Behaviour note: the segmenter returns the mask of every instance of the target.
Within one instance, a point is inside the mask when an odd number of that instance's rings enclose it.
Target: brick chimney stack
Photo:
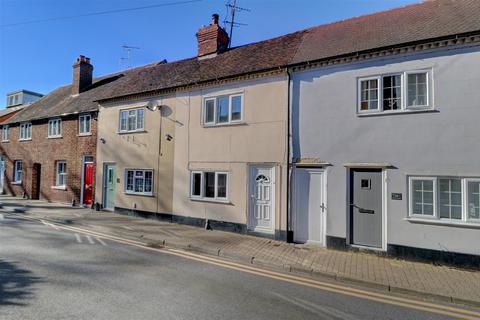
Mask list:
[[[90,58],[80,55],[77,59],[73,66],[73,76],[72,95],[76,95],[84,91],[88,86],[92,84],[93,76],[93,67],[90,63]]]
[[[202,26],[196,34],[198,42],[198,57],[200,57],[212,54],[220,53],[228,48],[229,37],[226,31],[218,25],[219,18],[219,14],[213,14],[211,24],[207,26]]]

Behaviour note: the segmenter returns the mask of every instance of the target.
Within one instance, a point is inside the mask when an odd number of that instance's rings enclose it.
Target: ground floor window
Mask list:
[[[133,194],[148,195],[152,195],[153,181],[153,170],[149,169],[125,169],[125,193]]]
[[[413,217],[418,217],[457,221],[467,221],[476,220],[480,221],[480,179],[456,177],[409,177],[409,215]]]
[[[57,161],[55,167],[55,175],[56,179],[55,180],[55,186],[58,187],[65,187],[66,185],[67,170],[67,166],[66,161]]]
[[[18,160],[14,161],[14,171],[13,182],[17,183],[21,183],[22,182],[23,168],[22,161]]]
[[[192,198],[225,201],[228,197],[228,173],[224,172],[206,171],[191,171],[191,188],[190,195]]]

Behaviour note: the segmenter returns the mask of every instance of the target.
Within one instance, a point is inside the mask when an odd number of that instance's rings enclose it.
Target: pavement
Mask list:
[[[480,271],[462,269],[446,266],[388,258],[369,253],[333,250],[314,246],[293,244],[252,236],[227,232],[206,230],[201,228],[123,215],[114,213],[47,203],[2,196],[0,200],[3,205],[2,212],[15,212],[19,215],[41,220],[45,220],[96,232],[138,241],[153,247],[162,247],[177,248],[232,260],[248,264],[314,278],[328,278],[339,282],[362,285],[390,292],[404,293],[437,300],[471,305],[480,307]]]
[[[53,224],[27,219],[15,213],[3,213],[0,224],[0,318],[5,320],[16,319],[118,319],[330,319],[334,320],[381,319],[480,319],[480,313],[470,308],[459,308],[448,303],[436,305],[419,302],[417,298],[394,300],[378,293],[361,291],[357,289],[323,284],[328,290],[321,289],[312,281],[307,282],[293,281],[293,277],[283,278],[279,275],[268,277],[259,272],[244,272],[239,264],[235,267],[223,266],[220,262],[208,263],[214,258],[203,260],[197,256],[193,259],[187,255],[175,254],[167,250],[138,246],[72,230]]]

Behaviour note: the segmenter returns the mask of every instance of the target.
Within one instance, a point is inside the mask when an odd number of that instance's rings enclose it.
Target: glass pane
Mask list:
[[[232,121],[241,120],[241,103],[242,97],[240,96],[233,96],[232,98],[232,102],[231,111],[232,109],[231,119]]]
[[[135,192],[144,192],[144,179],[139,177],[136,177],[135,180]]]
[[[205,123],[213,123],[214,121],[214,101],[213,99],[211,100],[206,100],[205,105]]]
[[[128,126],[127,130],[135,130],[136,128],[136,111],[134,110],[130,110],[128,113]]]
[[[150,171],[145,171],[145,192],[151,192],[152,190],[152,172]]]
[[[205,197],[212,198],[216,197],[215,196],[215,173],[213,172],[207,172],[205,173],[204,174],[205,193]]]
[[[136,129],[143,129],[144,127],[144,110],[142,109],[138,109],[137,112],[137,120]]]
[[[451,219],[461,219],[462,217],[462,209],[461,205],[459,206],[452,206],[451,209]]]
[[[192,195],[195,196],[201,196],[201,173],[194,173],[193,176],[192,186],[193,185],[192,191]]]
[[[132,171],[127,171],[127,191],[133,191],[134,187],[133,184],[133,182],[134,178],[133,180],[134,172]]]
[[[407,79],[408,81],[408,106],[423,106],[427,104],[427,73],[420,73],[416,74],[409,74]]]
[[[89,133],[91,129],[90,130],[90,125],[91,117],[89,116],[88,115],[85,119],[85,128],[84,133]]]
[[[229,118],[228,120],[229,114],[228,116],[229,110],[229,106],[228,108],[229,101],[228,97],[224,96],[218,98],[217,103],[217,122],[220,123],[224,123],[228,122]]]
[[[429,192],[425,191],[423,193],[423,200],[424,204],[433,204],[433,192]]]
[[[413,206],[413,212],[411,213],[415,214],[419,214],[418,215],[422,214],[422,205],[420,204],[414,203]]]
[[[217,183],[217,196],[221,198],[226,198],[227,194],[227,174],[218,174]]]
[[[440,205],[440,217],[443,218],[450,218],[450,212],[449,208],[451,208],[447,205]]]
[[[127,112],[123,111],[120,114],[120,130],[123,131],[127,130]]]
[[[423,206],[423,210],[424,210],[423,214],[426,215],[433,215],[433,205],[427,205],[427,204]]]
[[[469,219],[480,219],[480,182],[476,182],[470,181],[468,183],[467,190],[468,202],[467,206],[468,216]]]
[[[451,191],[456,192],[461,192],[461,180],[459,179],[452,179],[450,180],[451,184]]]

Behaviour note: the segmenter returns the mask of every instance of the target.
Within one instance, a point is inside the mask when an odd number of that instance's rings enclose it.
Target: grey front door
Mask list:
[[[382,171],[379,169],[352,169],[350,181],[350,208],[351,222],[350,235],[352,244],[380,248],[382,247],[382,233],[383,229],[382,214],[382,197],[383,193],[382,182]]]
[[[104,167],[104,201],[103,205],[104,209],[113,210],[115,206],[115,199],[116,177],[116,164],[105,164]]]

